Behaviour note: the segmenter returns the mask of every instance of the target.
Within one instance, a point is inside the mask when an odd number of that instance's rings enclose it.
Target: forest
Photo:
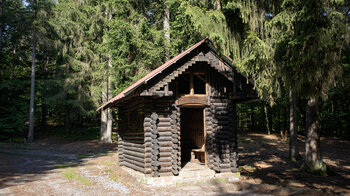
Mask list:
[[[230,57],[237,70],[246,74],[253,80],[261,101],[241,104],[238,105],[238,121],[239,133],[258,133],[286,135],[290,138],[290,156],[294,159],[299,157],[295,144],[298,134],[307,137],[306,151],[310,150],[310,156],[306,155],[306,160],[314,170],[324,170],[319,147],[319,138],[323,136],[350,139],[350,0],[308,0],[281,0],[273,1],[251,0],[148,0],[144,1],[132,0],[0,0],[0,141],[22,142],[31,142],[42,135],[59,134],[64,135],[91,132],[99,138],[99,133],[109,128],[103,123],[113,119],[113,130],[117,130],[118,110],[96,111],[102,104],[151,71],[202,39],[209,38],[222,53]],[[311,155],[313,150],[318,151],[317,158]]]

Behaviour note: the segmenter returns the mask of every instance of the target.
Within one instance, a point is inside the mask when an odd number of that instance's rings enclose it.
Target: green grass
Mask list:
[[[252,171],[256,169],[255,167],[248,165],[243,165],[245,166],[240,166],[238,167],[239,171]]]
[[[76,180],[81,182],[85,185],[92,185],[95,184],[88,179],[82,176],[81,176],[76,172],[69,170],[65,171],[64,170],[63,175],[69,180]]]
[[[253,141],[249,140],[248,140],[244,138],[239,137],[237,140],[238,143],[250,143]]]
[[[78,157],[81,158],[87,158],[93,156],[91,154],[81,153],[83,154],[79,154]]]

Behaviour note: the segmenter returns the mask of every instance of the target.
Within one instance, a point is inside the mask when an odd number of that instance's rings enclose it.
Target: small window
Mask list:
[[[188,74],[183,74],[178,77],[179,84],[178,87],[178,93],[181,94],[190,94],[190,75]]]
[[[204,79],[205,75],[203,74],[194,74],[193,77],[193,82],[194,94],[206,94],[206,86],[205,77]]]

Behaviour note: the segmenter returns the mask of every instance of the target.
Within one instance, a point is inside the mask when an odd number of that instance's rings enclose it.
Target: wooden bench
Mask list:
[[[206,162],[205,159],[206,161],[205,156],[205,152],[204,148],[200,148],[202,149],[192,149],[191,152],[191,162],[198,162],[195,160],[197,160],[202,163],[205,163]]]

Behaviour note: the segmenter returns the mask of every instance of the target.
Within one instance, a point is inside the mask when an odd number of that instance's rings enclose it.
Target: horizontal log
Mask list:
[[[144,163],[147,164],[151,164],[152,160],[153,161],[150,157],[146,158],[145,156]]]
[[[168,126],[164,127],[158,127],[158,131],[161,132],[171,132],[172,128],[171,130],[171,126]]]
[[[172,163],[170,162],[160,162],[160,164],[159,164],[161,168],[166,167],[172,167]]]
[[[171,120],[171,118],[159,118],[159,122],[170,122]]]
[[[144,168],[142,167],[140,167],[136,165],[131,164],[131,163],[126,162],[122,164],[124,165],[122,166],[125,166],[140,172],[144,173]]]
[[[144,140],[143,139],[141,140],[129,140],[126,142],[131,143],[140,144],[144,144]]]
[[[144,149],[145,148],[143,144],[129,143],[124,143],[124,145],[122,146],[127,147],[131,147],[135,148]]]
[[[144,158],[144,153],[137,152],[126,150],[128,149],[124,149],[123,154],[124,155],[129,154],[127,155],[135,156],[140,158]]]
[[[129,146],[139,148],[145,148],[145,145],[144,144],[140,144],[128,142],[124,142],[123,146]]]
[[[171,162],[172,160],[172,158],[170,157],[159,157],[158,160],[160,162]]]
[[[173,155],[172,152],[162,152],[162,151],[159,153],[159,157],[169,157]]]
[[[128,159],[139,162],[140,163],[144,164],[144,160],[145,162],[144,158],[140,158],[135,156],[131,156],[127,154],[125,154],[124,157],[126,159]]]
[[[153,134],[150,132],[145,132],[144,135],[145,138],[150,137],[152,137]]]
[[[170,141],[159,141],[158,144],[159,146],[166,147],[173,146],[173,143]]]
[[[158,141],[173,141],[173,138],[171,137],[160,137],[159,136]]]
[[[144,168],[144,164],[142,161],[140,164],[140,162],[129,159],[125,159],[125,162],[128,163],[135,165],[141,168]]]
[[[165,137],[172,136],[172,134],[169,130],[169,132],[161,132],[157,133],[159,134],[159,137]]]
[[[170,172],[172,172],[172,167],[161,167],[158,171],[161,173]]]
[[[153,138],[149,137],[145,137],[144,140],[144,142],[152,142],[153,140]]]
[[[156,125],[159,127],[170,127],[171,125],[170,121],[168,122],[160,122]]]
[[[151,122],[153,120],[151,118],[147,117],[145,117],[144,120],[144,122]]]
[[[128,147],[125,147],[124,152],[125,154],[125,151],[137,152],[145,154],[143,153],[145,152],[143,148],[130,147],[126,146]]]
[[[145,133],[150,132],[151,134],[153,129],[149,127],[144,127],[144,131]]]
[[[145,127],[151,127],[152,123],[151,125],[151,121],[147,122],[144,122],[143,125]]]

